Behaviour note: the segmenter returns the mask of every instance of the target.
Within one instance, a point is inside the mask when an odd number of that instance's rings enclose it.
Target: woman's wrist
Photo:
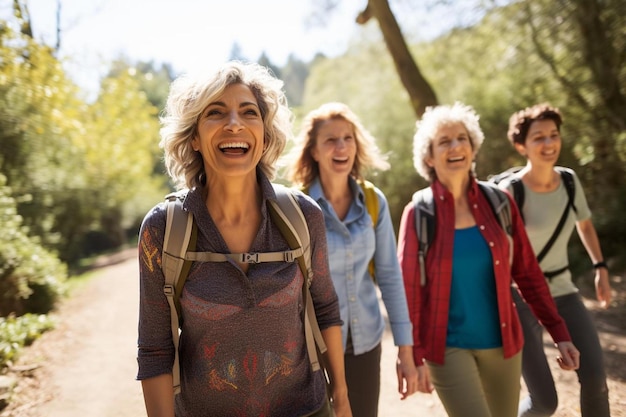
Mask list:
[[[593,264],[593,269],[596,270],[602,268],[607,269],[608,271],[608,266],[605,261],[600,261],[598,262]]]

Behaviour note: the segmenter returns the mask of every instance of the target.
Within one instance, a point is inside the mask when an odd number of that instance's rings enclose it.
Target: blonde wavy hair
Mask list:
[[[243,84],[250,88],[257,101],[264,126],[264,141],[266,148],[259,163],[259,168],[270,180],[274,179],[276,172],[275,164],[285,148],[286,142],[292,138],[293,113],[289,110],[283,88],[283,82],[275,77],[267,68],[258,64],[235,61],[229,61],[215,71],[197,76],[183,75],[172,82],[166,105],[161,118],[161,137],[160,146],[164,151],[165,166],[177,189],[203,187],[205,172],[201,154],[193,149],[191,143],[197,132],[197,122],[200,115],[207,105],[221,96],[226,88],[233,84]]]
[[[330,102],[322,105],[316,109],[309,112],[305,117],[299,134],[295,139],[295,145],[286,159],[291,162],[288,172],[288,178],[293,184],[304,187],[308,187],[319,174],[319,164],[312,158],[311,151],[315,145],[320,126],[326,121],[337,119],[344,120],[352,124],[357,149],[354,164],[350,174],[356,179],[362,179],[366,170],[372,169],[385,170],[391,166],[376,144],[376,138],[363,126],[358,117],[346,104],[337,102]]]
[[[439,129],[445,126],[459,123],[463,124],[468,132],[472,148],[476,154],[484,140],[484,134],[481,129],[479,123],[479,117],[472,107],[456,101],[453,105],[444,105],[429,107],[426,109],[421,119],[416,122],[416,131],[413,142],[413,157],[414,165],[418,174],[430,182],[434,181],[436,177],[435,170],[426,163],[426,159],[432,155],[432,144]]]

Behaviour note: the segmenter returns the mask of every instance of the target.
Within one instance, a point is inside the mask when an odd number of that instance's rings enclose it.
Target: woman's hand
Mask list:
[[[560,367],[565,370],[575,370],[579,368],[579,362],[580,354],[572,342],[560,342],[556,344],[556,345],[561,355],[557,357],[557,361]]]
[[[430,375],[428,367],[424,364],[417,366],[418,378],[418,391],[425,393],[431,393],[435,389],[431,383],[430,379]]]
[[[347,391],[343,391],[340,393],[334,390],[333,395],[333,400],[332,405],[335,417],[352,417],[352,414],[348,397]]]
[[[416,392],[418,388],[418,374],[413,357],[412,346],[408,345],[404,346],[400,346],[398,350],[398,356],[396,364],[396,368],[398,381],[398,391],[401,396],[401,400],[405,399]]]

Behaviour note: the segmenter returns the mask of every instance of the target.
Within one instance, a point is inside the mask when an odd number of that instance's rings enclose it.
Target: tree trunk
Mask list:
[[[409,50],[398,24],[389,6],[388,0],[368,0],[367,6],[359,15],[356,21],[360,24],[366,24],[373,16],[378,22],[387,48],[390,53],[399,76],[402,83],[409,95],[412,107],[417,117],[420,118],[428,106],[434,106],[438,104],[436,94],[428,82],[421,73]]]

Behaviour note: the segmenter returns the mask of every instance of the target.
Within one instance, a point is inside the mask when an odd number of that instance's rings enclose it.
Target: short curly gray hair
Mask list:
[[[257,100],[264,126],[264,139],[266,147],[258,166],[270,180],[274,178],[276,173],[275,164],[282,153],[288,140],[292,140],[292,129],[293,115],[288,107],[282,81],[278,79],[265,67],[255,63],[245,63],[237,61],[229,61],[213,72],[194,77],[188,74],[180,77],[173,81],[161,121],[161,137],[160,146],[164,151],[164,158],[167,171],[178,189],[203,186],[202,176],[206,175],[201,154],[193,149],[191,143],[197,132],[197,123],[199,116],[208,104],[220,97],[228,86],[235,84],[242,84],[249,87]]]
[[[481,129],[479,123],[479,117],[472,107],[456,101],[453,105],[442,105],[427,108],[421,119],[416,122],[416,132],[414,136],[413,147],[413,160],[417,173],[430,182],[434,181],[436,177],[435,170],[426,163],[426,159],[432,155],[432,144],[439,129],[444,126],[452,124],[461,123],[467,129],[474,152],[477,152],[484,140],[484,134]]]

